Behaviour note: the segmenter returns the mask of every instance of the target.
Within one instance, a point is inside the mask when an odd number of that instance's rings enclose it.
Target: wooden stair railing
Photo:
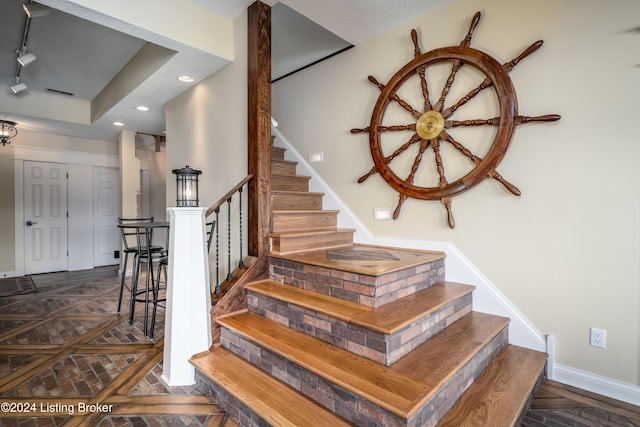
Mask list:
[[[242,198],[243,188],[255,177],[251,174],[243,179],[215,203],[206,211],[205,218],[215,215],[215,222],[211,231],[212,235],[211,238],[215,240],[215,278],[216,282],[214,291],[216,295],[220,293],[220,284],[221,274],[220,255],[221,251],[220,246],[220,212],[222,207],[226,204],[227,219],[226,223],[227,227],[226,252],[227,261],[226,266],[226,273],[223,274],[224,280],[231,281],[233,277],[233,271],[236,267],[232,265],[232,256],[238,268],[244,268],[243,245],[243,212],[246,212],[242,204]],[[238,247],[235,252],[233,251],[232,238],[232,230],[234,222],[232,218],[232,203],[237,200],[237,210],[238,214],[237,229]],[[237,193],[237,199],[235,197]]]

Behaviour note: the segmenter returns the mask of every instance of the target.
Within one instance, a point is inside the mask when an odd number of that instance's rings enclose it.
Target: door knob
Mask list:
[[[31,226],[37,224],[37,222],[27,221],[26,220],[26,225],[29,226]]]

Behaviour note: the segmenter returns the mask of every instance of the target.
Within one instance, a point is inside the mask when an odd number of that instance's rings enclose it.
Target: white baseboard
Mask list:
[[[5,278],[16,277],[16,275],[15,271],[0,271],[0,278]]]
[[[555,364],[554,367],[552,380],[605,396],[632,404],[640,406],[640,387],[614,380],[562,365]]]

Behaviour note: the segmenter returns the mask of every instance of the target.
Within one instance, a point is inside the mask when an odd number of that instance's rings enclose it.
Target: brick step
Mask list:
[[[489,365],[441,421],[437,427],[484,426],[520,426],[523,418],[530,405],[531,399],[544,377],[547,354],[515,346],[507,346]]]
[[[334,230],[306,231],[286,233],[272,233],[269,235],[271,239],[271,253],[276,254],[299,253],[310,249],[314,250],[320,248],[334,248],[351,245],[353,241],[353,237],[354,229],[332,229]]]
[[[325,193],[313,192],[281,191],[280,191],[272,191],[272,210],[322,210],[322,199]]]
[[[398,299],[427,288],[436,283],[444,282],[444,266],[445,254],[441,252],[393,248],[369,245],[356,244],[339,248],[282,254],[271,253],[270,258],[270,278],[275,281],[354,302],[371,307],[380,307]]]
[[[275,233],[280,233],[302,231],[328,230],[337,228],[337,216],[340,210],[298,210],[276,211],[275,209],[272,213],[272,231]]]
[[[357,425],[372,425],[385,427],[435,425],[496,355],[508,344],[508,319],[496,316],[473,312],[465,316],[389,367],[358,356],[304,334],[248,312],[239,312],[216,319],[221,326],[221,345],[249,362]],[[236,386],[241,389],[249,384]]]
[[[273,191],[284,191],[307,192],[309,188],[309,182],[311,178],[310,176],[292,175],[280,175],[271,173],[271,183]]]
[[[428,288],[378,308],[374,308],[267,280],[262,280],[246,285],[248,311],[254,313],[363,357],[388,366],[413,350],[428,339],[471,311],[473,286],[448,282],[435,284]]]
[[[295,175],[296,173],[297,162],[294,161],[273,159],[271,161],[271,174],[290,175]]]
[[[215,401],[244,426],[256,427],[266,425],[296,427],[301,426],[323,426],[327,427],[352,426],[348,422],[321,406],[222,347],[216,346],[212,351],[195,355],[190,361],[196,368],[197,384],[208,389]]]
[[[285,148],[273,146],[271,148],[271,159],[274,160],[284,160],[284,159],[286,148]]]

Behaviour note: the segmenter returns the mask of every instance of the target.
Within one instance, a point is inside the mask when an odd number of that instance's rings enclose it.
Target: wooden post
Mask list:
[[[248,173],[256,177],[249,183],[248,192],[248,254],[254,256],[262,256],[270,252],[270,242],[269,238],[271,211],[271,58],[271,7],[257,0],[248,9]]]

